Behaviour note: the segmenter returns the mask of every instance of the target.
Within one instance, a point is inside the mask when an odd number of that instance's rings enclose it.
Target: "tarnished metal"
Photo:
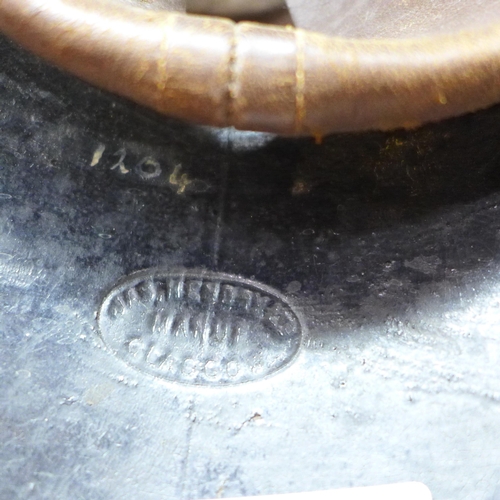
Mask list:
[[[195,127],[138,110],[137,106],[92,88],[55,69],[0,37],[0,500],[189,500],[307,492],[414,480],[426,483],[437,499],[499,499],[500,489],[500,185],[499,166],[500,108],[410,132],[332,135],[318,147],[309,140],[276,139],[266,135]],[[295,358],[271,376],[265,376],[276,351],[262,343],[262,358],[244,358],[257,376],[247,384],[217,385],[217,364],[204,365],[212,385],[190,385],[150,373],[159,359],[153,350],[146,370],[125,361],[104,338],[100,315],[108,297],[138,271],[154,269],[238,278],[239,286],[221,290],[221,297],[239,288],[234,305],[225,310],[204,296],[210,345],[196,343],[188,328],[175,328],[169,345],[185,356],[183,376],[196,375],[195,360],[211,350],[210,341],[225,338],[220,319],[238,326],[256,318],[249,299],[285,296],[308,328]],[[194,282],[182,301],[171,297],[156,308],[146,301],[130,310],[128,333],[172,306],[188,311],[201,307]],[[273,322],[286,327],[286,306]],[[126,285],[128,299],[135,300],[135,291]],[[158,323],[166,334],[167,314]]]

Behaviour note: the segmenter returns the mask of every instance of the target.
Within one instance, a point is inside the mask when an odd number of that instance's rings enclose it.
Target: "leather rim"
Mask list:
[[[452,35],[400,40],[355,40],[336,38],[289,27],[276,27],[246,22],[238,23],[225,19],[166,12],[153,12],[103,1],[98,12],[89,0],[0,0],[0,30],[28,49],[94,85],[126,97],[167,115],[201,124],[270,132],[286,135],[308,135],[321,136],[336,132],[409,128],[484,108],[500,101],[500,25],[495,24],[480,30],[463,31]]]

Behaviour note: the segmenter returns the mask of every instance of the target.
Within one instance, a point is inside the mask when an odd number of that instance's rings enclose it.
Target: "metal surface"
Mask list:
[[[264,496],[256,497],[244,497],[248,500],[303,500],[307,499],[314,500],[402,500],[432,500],[432,495],[426,486],[421,483],[413,482],[389,485],[383,485],[371,487],[354,488],[350,488],[327,491]]]
[[[285,8],[284,0],[253,0],[250,2],[246,0],[186,0],[187,8],[188,12],[192,12],[215,15],[219,15],[233,17],[250,16],[261,15],[280,8]]]
[[[434,36],[439,33],[455,33],[467,29],[483,27],[498,21],[500,17],[500,2],[496,0],[441,0],[437,2],[430,0],[407,1],[391,0],[287,0],[287,5],[290,11],[294,24],[299,27],[331,35],[352,38],[402,38]]]
[[[0,94],[0,499],[187,499],[298,492],[416,480],[428,484],[436,500],[478,499],[497,500],[500,496],[500,358],[500,239],[499,108],[409,133],[331,136],[320,147],[310,140],[284,140],[268,136],[188,127],[159,117],[93,89],[49,67],[1,39]],[[108,350],[98,329],[97,314],[107,295],[131,272],[153,268],[231,274],[253,290],[271,290],[303,318],[305,326],[301,350],[284,369],[266,376],[269,361],[262,362],[254,382],[226,387],[182,384],[139,371]],[[208,321],[208,334],[217,334],[217,325]]]

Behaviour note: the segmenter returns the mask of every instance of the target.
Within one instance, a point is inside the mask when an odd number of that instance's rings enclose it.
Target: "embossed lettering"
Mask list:
[[[98,320],[102,338],[113,353],[135,368],[170,381],[193,384],[215,386],[235,384],[256,380],[278,371],[289,363],[299,350],[304,328],[300,317],[284,296],[266,286],[231,275],[195,271],[176,272],[160,271],[156,269],[135,273],[124,280],[108,294],[101,307]]]

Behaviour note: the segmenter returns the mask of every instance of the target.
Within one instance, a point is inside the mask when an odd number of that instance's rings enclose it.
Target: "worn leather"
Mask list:
[[[129,98],[165,114],[199,123],[273,132],[288,135],[323,135],[333,132],[411,127],[486,107],[500,101],[500,22],[480,22],[479,17],[472,19],[470,29],[444,34],[413,38],[364,40],[334,37],[286,27],[272,27],[254,23],[235,23],[227,19],[203,17],[131,7],[113,0],[72,0],[0,0],[0,29],[28,49],[95,85]],[[462,13],[471,11],[465,2],[454,1],[459,6],[464,3]]]
[[[138,7],[150,10],[163,10],[179,12],[186,12],[186,0],[114,0],[115,2],[129,5],[133,7]],[[96,7],[98,10],[99,6],[96,2]]]

